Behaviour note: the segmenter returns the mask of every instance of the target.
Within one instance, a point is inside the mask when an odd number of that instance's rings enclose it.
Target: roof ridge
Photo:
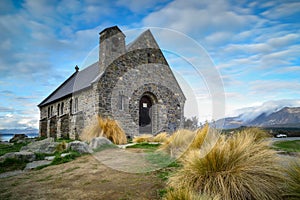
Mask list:
[[[38,103],[38,107],[39,107],[45,102],[53,95],[61,88],[70,80],[72,80],[70,79],[74,77],[72,76],[74,76],[80,71],[75,71],[74,73],[61,84],[49,95],[48,96],[48,97],[43,100],[39,105]]]

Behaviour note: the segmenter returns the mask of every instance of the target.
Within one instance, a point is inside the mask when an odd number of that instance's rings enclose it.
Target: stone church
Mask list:
[[[77,138],[85,126],[89,125],[95,115],[99,115],[103,117],[108,117],[116,119],[129,138],[135,135],[146,133],[156,134],[162,131],[173,131],[183,126],[183,120],[185,97],[160,48],[149,29],[144,32],[132,42],[126,45],[124,33],[116,26],[107,28],[100,32],[99,59],[98,61],[82,70],[79,70],[78,66],[75,67],[75,72],[45,99],[38,106],[40,110],[39,132],[40,136],[59,138]]]

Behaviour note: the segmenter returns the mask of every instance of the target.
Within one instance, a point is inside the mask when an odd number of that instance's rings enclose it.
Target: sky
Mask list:
[[[300,106],[300,1],[280,0],[265,1],[229,0],[193,0],[147,0],[139,1],[121,0],[115,1],[107,0],[84,0],[80,1],[72,0],[53,1],[43,0],[28,0],[20,1],[0,0],[0,128],[15,128],[38,127],[39,111],[37,105],[74,72],[74,66],[78,65],[81,69],[85,67],[87,58],[98,47],[99,39],[98,33],[107,27],[118,25],[122,31],[130,33],[137,33],[146,28],[150,28],[156,38],[176,76],[187,86],[185,91],[191,91],[191,100],[186,111],[187,117],[195,115],[195,110],[200,120],[209,120],[218,118],[213,113],[220,101],[224,104],[224,111],[219,112],[227,116],[237,115],[245,111],[251,114],[269,110],[274,110],[287,106]],[[126,42],[138,35],[128,36]],[[211,70],[214,75],[206,73],[207,69]],[[224,101],[219,93],[224,93]],[[181,39],[175,40],[179,34]],[[198,108],[193,110],[193,105]]]

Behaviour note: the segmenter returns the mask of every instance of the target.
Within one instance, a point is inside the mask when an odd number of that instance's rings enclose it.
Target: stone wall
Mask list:
[[[59,129],[61,137],[61,138],[68,139],[70,138],[70,121],[69,116],[71,115],[67,114],[64,114],[66,115],[62,115],[60,118],[60,131]]]
[[[50,120],[49,124],[50,128],[49,135],[50,137],[57,138],[57,117],[55,116],[53,116]]]
[[[48,123],[47,119],[44,119],[40,120],[40,128],[39,129],[41,138],[42,137],[47,137],[47,123]]]
[[[44,106],[40,108],[40,136],[44,136],[70,138],[75,139],[76,135],[80,135],[84,127],[92,118],[96,114],[96,110],[97,103],[96,105],[95,99],[99,97],[95,94],[96,86],[93,86],[89,88],[66,98],[48,105]],[[59,116],[57,108],[59,104],[60,105],[64,104],[63,111],[63,115],[60,109]],[[50,108],[53,107],[52,115],[48,116],[48,108]],[[75,101],[76,97],[78,100],[78,106],[76,111],[75,109]],[[72,98],[72,106],[70,107],[71,100]],[[72,108],[72,110],[69,109]]]

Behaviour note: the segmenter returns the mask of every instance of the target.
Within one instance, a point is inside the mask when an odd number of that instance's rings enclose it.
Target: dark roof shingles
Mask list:
[[[79,91],[88,87],[91,86],[92,82],[96,80],[100,77],[98,77],[100,73],[99,72],[98,62],[97,62],[80,71],[76,72],[75,72],[51,94],[37,106],[42,106],[46,105],[66,96]]]

